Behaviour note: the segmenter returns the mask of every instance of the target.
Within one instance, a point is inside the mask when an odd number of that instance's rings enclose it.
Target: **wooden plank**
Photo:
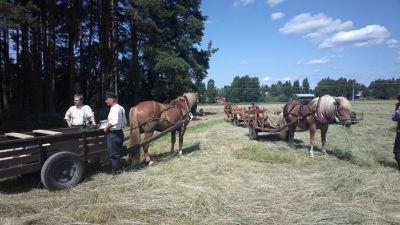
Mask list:
[[[15,149],[11,149],[0,151],[0,159],[10,157],[16,157],[21,155],[32,154],[38,154],[39,149],[38,146],[29,146],[31,147]]]
[[[22,139],[33,138],[34,136],[21,133],[13,132],[8,132],[10,133],[5,133],[6,136],[11,137]]]
[[[31,132],[36,133],[50,135],[55,135],[64,134],[61,132],[49,130],[46,130],[38,129],[39,130],[34,130]]]
[[[3,168],[14,167],[18,165],[26,164],[31,163],[38,163],[39,161],[39,155],[37,154],[35,155],[27,155],[16,157],[11,157],[0,159],[0,168]]]
[[[2,178],[14,176],[18,175],[27,174],[40,171],[41,170],[41,166],[40,163],[34,163],[30,164],[22,165],[19,166],[2,169],[0,169],[0,178]]]

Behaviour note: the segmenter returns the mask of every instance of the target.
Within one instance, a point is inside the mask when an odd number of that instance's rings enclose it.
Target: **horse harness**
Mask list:
[[[297,115],[292,112],[292,110],[296,107],[294,107],[285,115],[291,115],[297,117],[298,117],[299,122],[303,122],[307,124],[308,125],[310,125],[308,121],[307,122],[307,117],[312,116],[318,122],[322,124],[325,124],[330,122],[328,121],[321,116],[317,109],[319,108],[319,99],[317,105],[317,106],[315,110],[312,110],[308,104],[309,104],[310,100],[305,100],[303,101],[298,101],[300,106],[299,112]],[[306,106],[309,111],[310,112],[304,115],[304,106]]]
[[[189,121],[192,120],[193,117],[190,111],[189,101],[188,100],[186,96],[183,96],[184,99],[188,109],[188,112],[185,114],[183,114],[181,107],[178,106],[180,105],[175,102],[177,101],[173,101],[171,105],[170,103],[168,107],[160,112],[160,114],[174,108],[178,109],[180,113],[181,117],[182,120],[189,116]],[[152,118],[143,123],[138,125],[137,127],[131,128],[131,130],[139,128],[140,132],[143,132],[143,126],[145,126],[147,124],[156,120],[165,120],[167,119],[159,118]],[[171,122],[167,120],[169,122],[173,125],[174,125],[177,123]]]

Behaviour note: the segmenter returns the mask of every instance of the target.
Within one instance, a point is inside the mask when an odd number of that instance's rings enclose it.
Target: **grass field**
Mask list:
[[[330,126],[327,135],[327,143],[328,155],[324,155],[319,151],[321,144],[319,133],[317,133],[315,159],[310,159],[307,152],[310,135],[306,132],[295,134],[297,146],[291,147],[281,140],[277,134],[260,133],[260,141],[249,141],[247,128],[236,127],[225,121],[222,105],[209,105],[201,106],[207,113],[206,117],[192,123],[189,127],[184,140],[184,158],[170,153],[169,135],[151,145],[151,155],[156,162],[153,166],[137,170],[126,170],[119,175],[113,176],[100,168],[91,168],[91,174],[83,183],[67,191],[49,192],[26,178],[20,178],[0,182],[0,224],[263,224],[400,224],[400,174],[397,170],[392,151],[395,134],[395,123],[390,120],[394,102],[390,101],[380,102],[369,102],[355,103],[353,107],[359,113],[363,112],[364,120],[348,129],[337,125]],[[283,104],[263,105],[271,111],[279,111]]]

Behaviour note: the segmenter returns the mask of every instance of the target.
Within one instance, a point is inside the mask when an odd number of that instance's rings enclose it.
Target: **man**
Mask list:
[[[107,149],[109,158],[112,164],[112,168],[113,174],[116,174],[120,169],[121,151],[123,143],[124,137],[122,129],[127,123],[125,112],[124,108],[118,104],[117,95],[111,92],[106,92],[106,98],[105,103],[111,107],[109,112],[106,126],[104,127],[104,131],[107,135]]]
[[[392,120],[397,122],[397,125],[395,142],[393,150],[394,155],[398,165],[398,169],[400,170],[400,92],[397,96],[397,98],[398,102],[396,104],[394,113],[392,115]]]
[[[69,127],[82,127],[86,125],[87,125],[89,120],[91,121],[92,125],[96,125],[95,118],[92,110],[90,106],[86,105],[83,105],[83,95],[79,94],[75,94],[74,97],[74,106],[71,106],[67,111],[65,115],[65,119],[68,126]]]

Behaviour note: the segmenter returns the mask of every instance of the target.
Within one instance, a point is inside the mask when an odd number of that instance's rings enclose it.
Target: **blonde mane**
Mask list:
[[[336,106],[335,103],[341,104],[340,105],[344,108],[350,110],[351,110],[351,105],[349,101],[344,97],[333,97],[329,95],[325,95],[319,98],[318,97],[312,100],[312,108],[316,110],[326,119],[327,118],[333,118],[335,115]],[[317,109],[318,102],[319,100],[319,109]]]

